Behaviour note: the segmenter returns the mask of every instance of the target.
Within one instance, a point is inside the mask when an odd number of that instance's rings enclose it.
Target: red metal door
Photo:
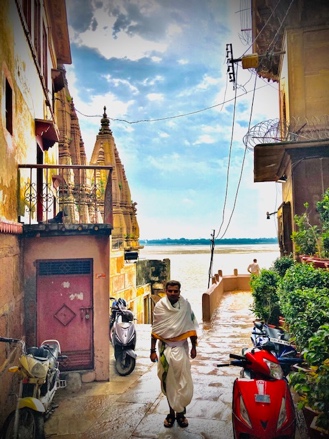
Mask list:
[[[93,351],[92,347],[93,323],[92,265],[91,259],[72,260],[48,260],[38,261],[37,268],[37,341],[39,345],[44,339],[56,339],[60,342],[62,353],[67,354],[68,358],[60,369],[69,370],[89,369],[93,367]]]

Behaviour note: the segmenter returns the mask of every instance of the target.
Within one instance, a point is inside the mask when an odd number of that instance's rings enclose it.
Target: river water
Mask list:
[[[146,245],[140,252],[139,259],[153,259],[157,260],[170,259],[171,272],[169,277],[179,280],[182,285],[182,296],[189,299],[198,321],[202,322],[202,295],[208,288],[208,276],[211,258],[211,250],[210,246],[202,245]],[[270,268],[273,263],[280,255],[278,244],[258,244],[256,245],[238,245],[232,246],[228,245],[216,246],[214,251],[212,269],[211,274],[214,275],[218,270],[222,270],[223,275],[231,275],[236,268],[239,274],[246,274],[248,266],[255,257],[258,261],[260,268]]]

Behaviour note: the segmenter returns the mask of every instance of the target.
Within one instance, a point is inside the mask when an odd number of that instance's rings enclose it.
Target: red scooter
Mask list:
[[[230,354],[231,361],[227,364],[219,364],[218,367],[231,366],[237,366],[242,367],[239,378],[234,381],[233,390],[232,413],[233,430],[235,439],[295,439],[296,422],[295,409],[289,387],[278,358],[271,353],[273,345],[269,343],[260,348],[256,348],[244,350],[244,356]],[[291,365],[301,361],[301,358],[290,358],[284,360],[286,365],[288,361]]]

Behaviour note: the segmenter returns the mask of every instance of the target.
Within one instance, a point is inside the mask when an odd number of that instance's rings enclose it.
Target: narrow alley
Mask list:
[[[150,337],[150,325],[137,325],[137,359],[136,368],[130,376],[124,377],[117,375],[114,368],[114,360],[111,352],[111,382],[83,384],[78,392],[72,393],[65,389],[58,391],[56,401],[59,406],[46,423],[46,437],[57,439],[157,439],[233,439],[231,420],[231,398],[233,381],[239,374],[239,368],[217,368],[218,363],[228,362],[229,352],[239,354],[242,348],[251,346],[250,337],[253,315],[250,309],[252,298],[250,291],[225,293],[211,323],[200,325],[198,350],[196,359],[192,360],[192,371],[194,383],[194,398],[187,408],[188,428],[182,429],[175,423],[171,429],[164,428],[163,422],[168,410],[166,399],[160,392],[160,383],[157,377],[156,365],[149,361]],[[307,439],[303,427],[299,425],[296,434],[296,439]]]

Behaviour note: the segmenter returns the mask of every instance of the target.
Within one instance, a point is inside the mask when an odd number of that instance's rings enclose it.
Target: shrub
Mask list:
[[[329,227],[329,187],[325,192],[322,198],[322,200],[318,201],[316,205],[318,213],[319,213],[320,220],[322,224],[324,229],[328,229]]]
[[[281,279],[278,290],[278,294],[281,310],[289,327],[289,330],[295,341],[299,349],[305,349],[308,343],[308,338],[314,334],[322,324],[329,322],[329,272],[323,269],[315,268],[309,264],[297,263],[287,270],[285,276]]]
[[[289,382],[295,390],[300,396],[298,407],[301,408],[308,406],[319,413],[316,423],[317,426],[329,431],[329,323],[322,326],[310,337],[308,347],[303,352],[304,357],[309,366],[309,369],[300,369],[296,372],[292,372],[289,376]]]
[[[251,276],[250,283],[253,299],[253,304],[251,308],[257,318],[261,319],[270,324],[278,325],[280,313],[279,297],[278,299],[277,289],[280,277],[275,271],[271,270],[262,269],[259,275],[255,276]]]
[[[329,288],[329,271],[321,269],[315,268],[310,264],[295,263],[292,267],[287,270],[285,275],[281,282],[279,287],[280,299],[289,294],[296,289],[303,288],[311,288],[315,287],[324,288]]]
[[[278,258],[274,261],[272,269],[279,274],[280,277],[284,277],[285,274],[287,270],[295,264],[295,262],[292,256],[288,257],[289,256],[286,256]]]
[[[294,335],[294,339],[297,346],[301,351],[308,347],[309,339],[319,328],[322,324],[329,323],[329,290],[325,288],[321,289],[317,288],[308,288],[303,290],[296,290],[290,297],[291,303],[286,307],[289,307],[289,318],[284,314],[289,327],[290,333]],[[281,303],[282,309],[287,309],[285,308]]]
[[[319,214],[320,223],[320,227],[311,224],[309,220],[308,210],[309,204],[304,202],[305,211],[303,215],[294,215],[294,221],[298,229],[292,233],[291,237],[295,245],[296,254],[317,255],[321,257],[329,257],[329,187],[323,195],[322,199],[316,203],[316,207]]]
[[[304,204],[306,210],[304,214],[294,216],[294,221],[297,227],[297,231],[294,231],[291,236],[292,239],[295,244],[295,249],[298,254],[312,255],[316,254],[318,245],[319,231],[317,226],[312,226],[309,221],[309,218],[307,210],[308,208],[308,203]]]

